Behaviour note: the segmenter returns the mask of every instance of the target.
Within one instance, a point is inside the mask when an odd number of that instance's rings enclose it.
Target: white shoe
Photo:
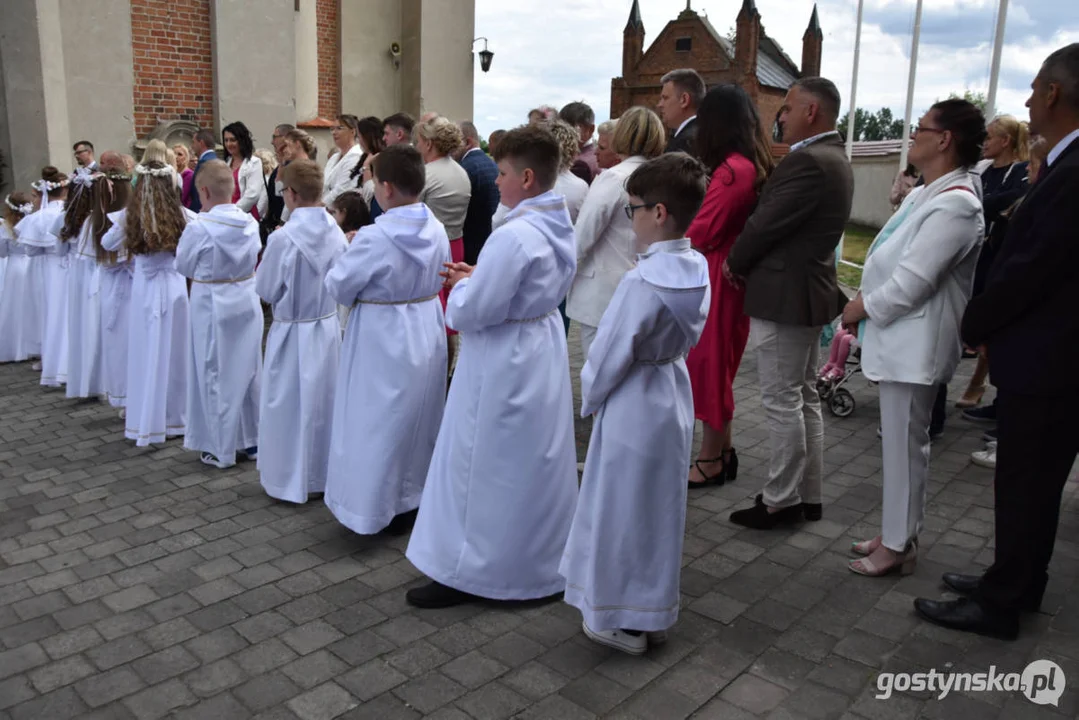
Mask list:
[[[989,442],[985,450],[973,452],[971,456],[972,463],[983,468],[995,469],[996,465],[997,442],[993,441]]]
[[[120,419],[126,419],[126,408],[120,408],[119,412],[118,413]]]
[[[40,372],[42,369],[42,365],[40,361],[36,361],[38,362],[34,362],[31,366],[31,370],[35,372]]]
[[[647,647],[647,639],[644,633],[636,636],[630,635],[620,630],[609,630],[595,631],[588,627],[587,623],[582,622],[583,630],[587,637],[600,644],[634,655],[643,655]]]
[[[668,638],[668,634],[666,630],[659,631],[646,632],[647,641],[650,646],[658,646],[667,642]]]

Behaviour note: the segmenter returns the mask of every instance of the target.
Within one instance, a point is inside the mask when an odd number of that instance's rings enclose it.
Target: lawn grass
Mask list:
[[[843,259],[860,265],[864,265],[867,252],[877,233],[876,229],[849,223],[845,230],[843,249]],[[840,282],[848,287],[856,289],[860,286],[861,278],[861,269],[840,264],[838,270],[838,277]]]

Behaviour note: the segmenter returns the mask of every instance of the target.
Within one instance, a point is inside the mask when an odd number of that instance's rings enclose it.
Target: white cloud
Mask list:
[[[528,110],[543,103],[558,106],[574,100],[586,100],[595,110],[599,120],[609,117],[610,79],[621,75],[622,35],[632,0],[476,0],[476,32],[488,38],[495,55],[491,71],[483,74],[476,63],[475,114],[478,127],[485,134],[526,122]],[[914,106],[915,118],[937,99],[966,89],[986,91],[988,85],[991,49],[998,0],[925,0]],[[1010,7],[998,97],[999,110],[1026,117],[1024,105],[1030,82],[1048,52],[1079,39],[1079,4],[1070,0],[1013,0]],[[870,109],[888,106],[901,117],[904,105],[915,0],[865,0],[857,105]],[[850,94],[857,0],[819,0],[819,17],[825,37],[821,73],[835,81],[846,99]],[[755,0],[765,29],[797,63],[801,56],[801,40],[812,10],[812,0]],[[639,0],[648,44],[685,8],[685,0]],[[692,0],[693,9],[707,16],[721,34],[734,25],[740,2],[736,0]]]

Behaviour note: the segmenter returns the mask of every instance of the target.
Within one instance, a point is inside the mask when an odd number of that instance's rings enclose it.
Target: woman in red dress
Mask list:
[[[737,457],[731,441],[731,422],[734,412],[733,384],[748,339],[749,320],[743,311],[744,289],[733,285],[724,278],[722,269],[731,247],[743,228],[756,203],[759,190],[774,166],[770,145],[755,107],[746,92],[734,85],[720,85],[708,92],[697,111],[697,155],[712,173],[703,205],[687,232],[695,248],[707,257],[711,282],[711,308],[699,343],[688,355],[687,364],[691,378],[695,415],[703,424],[703,437],[699,456],[690,471],[689,488],[702,488],[734,480],[737,472]]]

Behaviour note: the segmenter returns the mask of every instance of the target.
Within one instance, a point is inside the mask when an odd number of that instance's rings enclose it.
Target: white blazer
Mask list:
[[[636,239],[631,222],[623,210],[629,199],[624,187],[628,178],[646,159],[641,156],[632,156],[597,176],[590,187],[578,214],[575,225],[578,265],[576,276],[567,298],[566,313],[570,318],[586,325],[597,327],[623,275],[635,265],[637,252]]]
[[[253,155],[241,163],[238,175],[240,193],[240,197],[236,203],[242,211],[249,213],[256,207],[261,217],[265,217],[268,206],[268,199],[266,191],[262,162],[258,157]]]
[[[863,338],[862,369],[868,380],[933,385],[950,381],[961,358],[960,323],[972,291],[974,274],[985,230],[979,179],[966,169],[958,169],[909,194],[893,218],[880,233],[892,230],[891,236],[869,252],[863,272],[861,292],[868,317]]]
[[[323,204],[328,205],[341,193],[349,189],[356,189],[356,183],[354,178],[350,178],[351,173],[359,162],[363,154],[361,147],[357,142],[343,155],[339,150],[327,159],[324,171],[324,193],[322,197]]]

